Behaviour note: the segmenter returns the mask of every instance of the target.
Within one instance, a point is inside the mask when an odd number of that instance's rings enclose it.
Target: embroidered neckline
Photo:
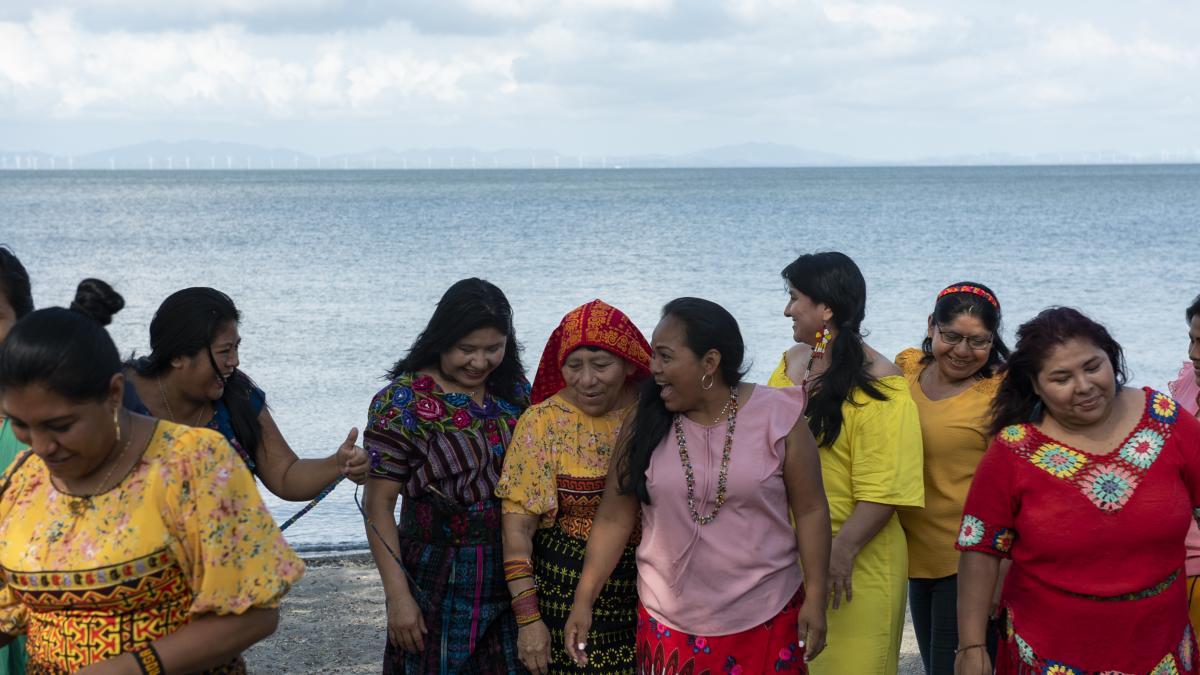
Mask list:
[[[1151,467],[1159,457],[1171,433],[1179,412],[1178,404],[1168,396],[1147,387],[1145,391],[1145,406],[1140,420],[1118,446],[1104,455],[1090,454],[1054,439],[1029,423],[1008,426],[996,437],[1037,468],[1076,487],[1092,503],[1105,513],[1116,513],[1127,504]]]

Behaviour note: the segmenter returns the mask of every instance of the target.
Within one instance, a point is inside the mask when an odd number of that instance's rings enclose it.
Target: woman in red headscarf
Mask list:
[[[648,375],[650,351],[647,340],[625,314],[600,300],[594,300],[566,314],[546,345],[534,382],[530,408],[521,416],[507,453],[496,493],[502,500],[505,570],[519,629],[518,656],[534,675],[578,670],[563,649],[563,630],[583,565],[586,542],[601,497],[619,427],[636,400],[635,384]],[[635,668],[636,584],[636,532],[594,606],[587,673],[633,673]]]

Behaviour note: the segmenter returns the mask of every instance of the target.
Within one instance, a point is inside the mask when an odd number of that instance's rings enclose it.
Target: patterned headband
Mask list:
[[[968,293],[976,295],[986,299],[998,312],[1000,309],[1000,305],[994,296],[986,290],[978,286],[970,285],[955,285],[947,287],[938,294],[939,301],[944,296],[955,293]]]

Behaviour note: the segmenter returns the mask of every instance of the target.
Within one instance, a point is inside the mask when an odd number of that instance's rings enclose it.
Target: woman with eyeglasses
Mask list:
[[[266,405],[264,392],[238,367],[241,340],[238,329],[241,314],[227,294],[211,288],[195,287],[174,292],[160,305],[150,325],[150,354],[127,363],[124,405],[129,410],[184,425],[210,428],[222,432],[248,467],[275,496],[288,501],[309,501],[343,475],[361,484],[371,466],[366,452],[355,444],[357,429],[352,429],[335,453],[321,459],[300,459],[286,441]]]
[[[927,323],[927,332],[920,349],[910,348],[896,356],[919,412],[924,452],[925,508],[901,510],[899,516],[907,538],[909,557],[909,599],[913,624],[926,675],[952,675],[958,642],[956,602],[958,555],[955,545],[963,506],[975,469],[988,447],[989,408],[1003,375],[999,374],[1010,351],[1000,336],[1001,308],[994,291],[982,284],[965,281],[947,286],[938,295]]]

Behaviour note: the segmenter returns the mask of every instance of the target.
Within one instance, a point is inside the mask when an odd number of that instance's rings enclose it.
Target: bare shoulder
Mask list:
[[[864,350],[866,358],[868,374],[877,379],[890,376],[899,376],[903,375],[902,371],[896,364],[868,345],[864,344]]]

